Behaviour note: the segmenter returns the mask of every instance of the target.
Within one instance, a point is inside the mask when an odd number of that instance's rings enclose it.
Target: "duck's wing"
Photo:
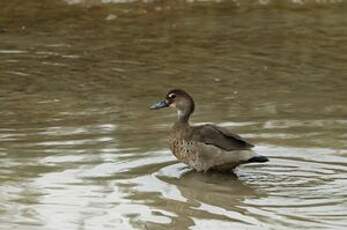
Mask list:
[[[198,126],[192,127],[192,140],[194,141],[201,142],[207,144],[216,146],[223,149],[227,151],[236,150],[241,150],[250,149],[255,146],[248,142],[238,135],[232,133],[224,128],[213,125],[201,125],[203,126]]]

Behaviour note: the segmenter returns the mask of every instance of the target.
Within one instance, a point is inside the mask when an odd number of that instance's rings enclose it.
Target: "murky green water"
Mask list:
[[[0,229],[241,229],[347,229],[347,201],[347,75],[347,8],[343,1],[313,1],[302,4],[298,1],[263,5],[258,2],[200,3],[168,2],[164,4],[98,4],[94,1],[69,6],[65,1],[11,1],[1,2],[0,16]],[[193,123],[213,122],[231,129],[255,143],[256,151],[271,158],[268,164],[244,166],[237,171],[238,179],[229,175],[209,174],[197,174],[175,160],[168,150],[167,139],[168,130],[176,115],[172,110],[151,112],[147,107],[165,94],[168,89],[175,87],[185,88],[196,98],[197,107]]]

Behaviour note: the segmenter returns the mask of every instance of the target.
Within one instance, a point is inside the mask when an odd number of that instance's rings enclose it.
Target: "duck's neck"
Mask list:
[[[189,96],[188,98],[182,106],[182,104],[177,106],[176,108],[177,110],[177,124],[185,125],[189,126],[189,119],[191,115],[194,111],[195,106],[194,103],[193,99]]]
[[[177,110],[177,115],[178,119],[176,123],[183,124],[189,124],[189,120],[191,113],[191,111]]]

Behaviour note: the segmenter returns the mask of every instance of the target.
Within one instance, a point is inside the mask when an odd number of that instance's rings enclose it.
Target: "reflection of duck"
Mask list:
[[[212,200],[208,198],[211,194],[220,193],[220,197],[224,194],[228,194],[233,196],[243,198],[246,196],[252,196],[256,195],[256,191],[251,187],[245,184],[234,174],[224,174],[217,172],[210,171],[203,175],[193,170],[185,171],[179,176],[179,180],[175,178],[170,179],[165,177],[161,177],[160,179],[172,184],[176,184],[177,188],[181,191],[184,196],[189,199],[196,200],[209,203],[213,200],[217,201],[215,196]],[[173,180],[177,180],[176,182]],[[220,205],[222,205],[223,201]]]
[[[267,196],[266,194],[253,188],[237,178],[238,177],[232,177],[228,174],[223,174],[216,172],[208,172],[205,174],[197,173],[193,169],[182,174],[177,178],[164,175],[157,176],[160,180],[165,182],[169,185],[173,185],[178,189],[179,193],[186,201],[182,202],[171,200],[169,205],[164,208],[167,211],[176,213],[180,218],[174,221],[183,225],[187,225],[187,227],[182,229],[187,229],[191,226],[195,225],[193,219],[197,219],[222,220],[235,222],[236,224],[241,222],[244,223],[249,224],[253,223],[254,219],[244,207],[249,197],[250,198],[263,198]]]
[[[250,163],[262,163],[269,160],[264,156],[258,155],[250,149],[254,146],[239,136],[219,127],[213,125],[189,126],[189,119],[194,110],[194,102],[191,96],[183,90],[176,89],[168,92],[165,99],[153,105],[150,109],[158,109],[166,107],[174,107],[178,112],[178,118],[173,127],[170,134],[170,148],[177,159],[187,164],[198,171],[206,171],[210,169],[221,171],[231,170],[241,164]]]

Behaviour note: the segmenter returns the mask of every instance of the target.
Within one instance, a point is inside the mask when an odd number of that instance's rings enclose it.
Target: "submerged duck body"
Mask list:
[[[230,132],[223,128],[211,124],[196,126],[190,126],[189,121],[190,116],[194,111],[195,105],[191,96],[183,90],[177,89],[168,92],[165,99],[153,105],[150,109],[158,109],[168,107],[172,107],[176,109],[178,114],[178,118],[171,129],[169,139],[170,148],[172,152],[178,160],[188,165],[196,170],[205,172],[209,170],[226,171],[232,170],[241,164],[252,163],[256,162],[261,163],[268,161],[266,157],[257,154],[251,150],[254,146],[239,136]]]

